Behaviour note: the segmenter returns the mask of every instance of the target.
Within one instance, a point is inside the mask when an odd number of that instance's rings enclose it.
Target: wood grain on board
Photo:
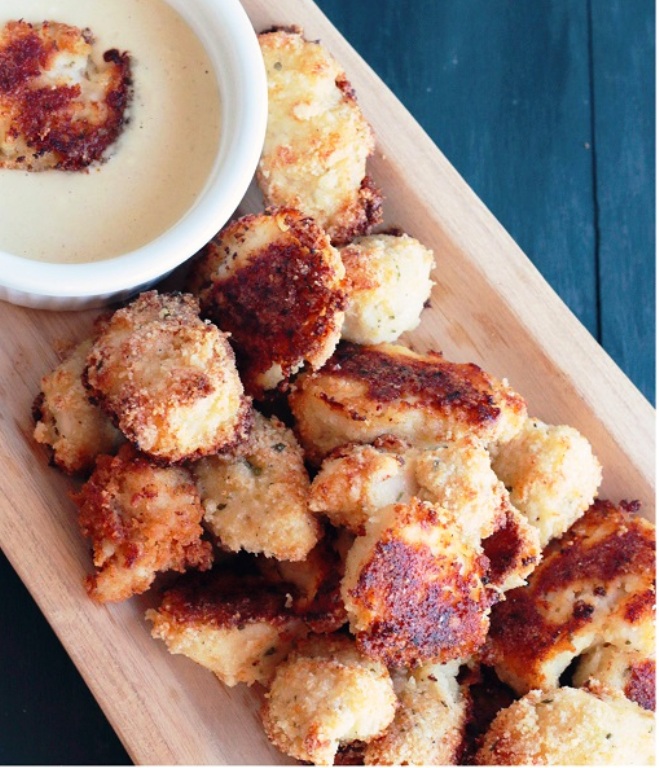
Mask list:
[[[303,25],[308,36],[321,38],[344,65],[379,139],[372,173],[384,189],[386,223],[402,227],[436,250],[436,287],[420,328],[408,338],[417,349],[438,348],[454,359],[472,360],[509,381],[529,400],[531,412],[550,422],[571,423],[588,436],[605,466],[605,495],[644,499],[648,514],[654,501],[654,409],[593,338],[599,331],[649,392],[648,361],[654,360],[653,342],[642,365],[639,352],[654,336],[646,311],[654,281],[639,286],[634,258],[646,264],[648,232],[639,234],[633,211],[620,210],[623,187],[632,192],[637,218],[651,205],[651,168],[643,104],[648,40],[647,14],[627,19],[628,0],[607,3],[567,2],[510,3],[503,0],[415,0],[411,3],[321,0],[320,4],[357,48],[370,51],[369,62],[401,96],[431,135],[427,135],[368,65],[309,0],[243,0],[257,30],[278,23]],[[51,721],[10,717],[0,722],[32,724],[22,735],[0,727],[0,758],[3,763],[27,763],[275,764],[287,761],[267,744],[257,719],[258,695],[244,688],[228,690],[192,661],[170,655],[150,637],[143,615],[149,596],[111,607],[97,607],[86,598],[80,579],[90,563],[67,494],[68,481],[45,465],[44,453],[32,443],[30,409],[41,375],[55,364],[55,343],[84,336],[94,313],[46,313],[1,304],[0,389],[3,398],[0,544],[103,711],[95,708],[72,666],[67,673],[76,685],[39,689]],[[3,684],[30,718],[32,701],[18,702],[19,678],[48,679],[48,656],[41,656],[42,635],[28,633],[42,619],[33,611],[34,625],[11,615],[25,604],[4,602],[8,632],[24,631],[28,653],[3,673]],[[627,95],[636,99],[643,120],[631,113],[623,141],[613,118],[597,108],[609,103],[628,116]],[[595,86],[596,105],[590,103],[593,69],[609,73]],[[608,152],[610,160],[594,174],[593,157]],[[619,298],[638,290],[639,306]],[[245,207],[257,209],[261,201],[252,193]],[[634,22],[633,45],[622,31]],[[419,55],[430,64],[421,71],[414,63]],[[608,18],[600,10],[608,5],[618,15]]]

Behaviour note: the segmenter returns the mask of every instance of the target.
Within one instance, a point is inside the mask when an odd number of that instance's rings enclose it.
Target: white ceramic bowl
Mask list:
[[[180,220],[150,243],[123,255],[95,262],[76,264],[59,264],[39,262],[0,251],[0,299],[24,306],[56,310],[89,308],[122,299],[153,284],[184,262],[208,242],[229,219],[249,186],[261,154],[267,119],[267,86],[261,53],[256,35],[239,0],[166,0],[175,8],[201,40],[209,55],[217,78],[222,108],[222,125],[216,157],[206,184],[193,205]]]

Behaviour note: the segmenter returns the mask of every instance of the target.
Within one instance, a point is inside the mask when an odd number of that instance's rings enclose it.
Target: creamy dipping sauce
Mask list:
[[[106,162],[83,172],[46,171],[40,172],[0,169],[0,250],[43,262],[76,263],[107,259],[145,245],[177,222],[192,205],[209,176],[217,149],[221,118],[218,85],[205,49],[184,20],[163,0],[0,0],[0,28],[9,20],[23,19],[35,23],[48,19],[90,29],[95,36],[94,57],[100,60],[104,51],[113,48],[130,53],[134,93],[128,112],[128,121]]]

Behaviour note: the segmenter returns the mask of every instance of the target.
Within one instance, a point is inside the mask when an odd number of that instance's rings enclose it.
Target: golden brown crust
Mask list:
[[[200,319],[197,300],[188,294],[159,294],[155,291],[147,291],[114,313],[98,336],[89,354],[83,382],[128,439],[152,458],[165,464],[181,462],[228,449],[245,438],[251,426],[251,409],[249,400],[244,396],[233,353],[226,337],[217,327]]]
[[[506,600],[494,607],[488,643],[488,658],[502,678],[521,693],[534,688],[550,688],[558,685],[558,678],[573,658],[593,645],[608,641],[651,654],[654,647],[653,613],[655,596],[654,585],[655,550],[653,526],[642,518],[607,501],[599,501],[562,537],[552,542],[546,549],[541,563],[530,576],[528,585],[507,593]]]
[[[257,576],[246,574],[233,574],[223,571],[212,571],[204,575],[193,574],[166,591],[158,608],[147,612],[147,618],[153,622],[152,635],[164,641],[170,652],[182,654],[210,669],[227,685],[258,682],[268,684],[278,664],[286,657],[294,641],[306,635],[308,630],[302,621],[293,614],[288,606],[289,599],[285,590],[277,588]]]
[[[480,553],[462,540],[454,513],[428,503],[413,499],[406,504],[395,504],[379,511],[367,524],[365,536],[357,538],[348,555],[342,589],[344,601],[359,648],[367,656],[380,659],[390,666],[411,666],[433,662],[443,663],[473,654],[484,642],[489,623],[489,607],[496,598],[482,583],[487,562]]]
[[[345,299],[343,284],[344,268],[338,253],[330,244],[326,235],[312,219],[291,208],[270,209],[262,214],[245,216],[229,224],[203,250],[193,268],[190,283],[191,290],[199,294],[202,313],[230,333],[247,391],[255,397],[262,397],[265,390],[272,389],[295,373],[306,362],[314,369],[321,366],[332,353],[340,337]]]
[[[103,411],[89,401],[89,395],[82,382],[82,376],[92,341],[88,338],[68,352],[60,364],[51,372],[41,378],[41,391],[33,405],[33,416],[35,421],[34,438],[38,443],[46,445],[51,452],[53,464],[68,474],[83,474],[92,471],[97,455],[113,453],[124,438]]]
[[[105,52],[102,65],[98,70],[91,58],[93,38],[91,32],[52,21],[33,24],[21,20],[7,23],[0,33],[0,167],[37,171],[55,168],[76,172],[102,159],[123,128],[126,110],[131,92],[130,56],[113,49]]]
[[[293,206],[312,216],[329,235],[334,244],[342,244],[369,232],[382,218],[382,196],[366,172],[366,163],[374,148],[374,134],[359,109],[354,91],[342,69],[319,42],[306,41],[299,27],[279,28],[260,34],[259,39],[267,73],[269,98],[268,124],[264,149],[257,173],[257,178],[267,204]]]
[[[317,463],[331,450],[347,442],[372,442],[376,437],[389,433],[423,448],[441,440],[467,436],[486,442],[509,438],[516,433],[526,416],[525,401],[507,386],[474,364],[452,363],[436,353],[418,354],[400,345],[386,344],[363,346],[342,342],[321,370],[315,373],[304,373],[297,379],[289,400],[296,422],[296,428],[310,460]]]
[[[150,587],[158,572],[169,570],[182,571],[190,567],[208,569],[212,563],[211,545],[201,539],[203,531],[201,524],[203,509],[190,474],[183,468],[163,468],[155,466],[126,443],[115,457],[101,455],[89,480],[72,497],[79,509],[79,521],[82,534],[91,540],[96,571],[86,582],[90,596],[101,602],[122,600],[145,591]]]

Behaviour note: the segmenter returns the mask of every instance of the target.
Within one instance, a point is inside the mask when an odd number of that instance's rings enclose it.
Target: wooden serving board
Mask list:
[[[243,0],[257,31],[275,25],[300,24],[308,37],[321,40],[344,66],[379,142],[369,170],[385,193],[385,225],[399,227],[432,248],[436,254],[435,288],[420,327],[405,340],[417,350],[440,349],[450,359],[475,362],[508,382],[528,400],[530,413],[549,423],[570,423],[589,438],[605,469],[601,495],[613,499],[641,499],[645,516],[654,516],[654,410],[562,303],[534,267],[387,88],[309,0]],[[85,594],[81,579],[90,567],[88,550],[78,531],[74,507],[67,497],[69,481],[47,465],[43,450],[32,442],[31,406],[42,375],[57,363],[56,344],[85,337],[96,313],[57,313],[29,310],[1,304],[0,319],[4,331],[0,345],[0,391],[4,404],[0,424],[4,454],[0,493],[0,544],[71,656],[136,764],[277,764],[289,762],[266,742],[258,719],[259,693],[244,687],[227,689],[205,670],[186,659],[169,655],[162,644],[153,640],[143,616],[149,596],[110,606],[96,606]],[[258,192],[252,188],[242,209],[258,210],[262,205]]]

